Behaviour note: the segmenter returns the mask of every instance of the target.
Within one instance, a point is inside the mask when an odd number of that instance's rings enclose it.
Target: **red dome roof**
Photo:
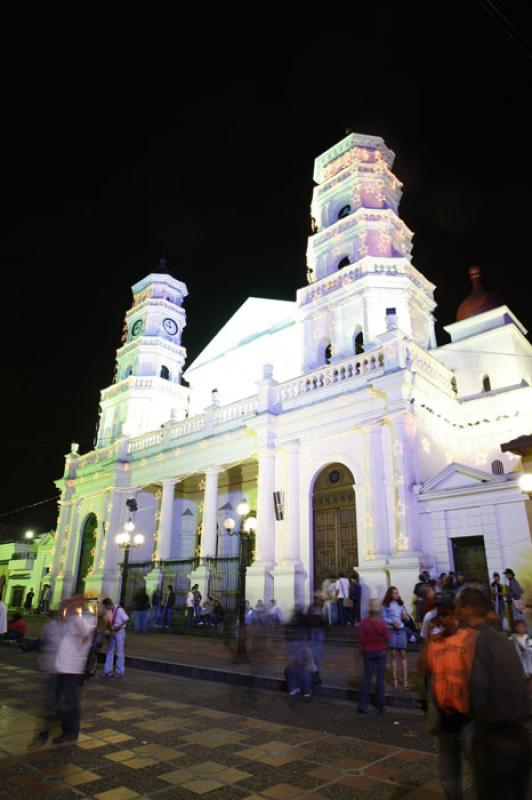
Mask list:
[[[456,314],[456,320],[460,321],[503,305],[503,301],[494,294],[488,292],[482,287],[481,280],[481,269],[477,266],[473,266],[469,268],[469,274],[473,288],[471,293],[460,305]]]

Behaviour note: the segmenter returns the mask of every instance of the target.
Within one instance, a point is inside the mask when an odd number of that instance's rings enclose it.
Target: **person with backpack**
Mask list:
[[[105,635],[108,640],[108,648],[104,667],[103,676],[107,678],[113,677],[120,678],[124,677],[125,667],[125,659],[124,650],[126,634],[125,630],[129,617],[123,608],[118,604],[115,605],[110,598],[105,598],[102,602],[106,627]],[[116,665],[113,663],[116,655]]]

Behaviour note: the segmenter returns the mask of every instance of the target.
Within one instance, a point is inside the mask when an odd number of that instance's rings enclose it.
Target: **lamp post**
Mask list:
[[[238,661],[247,661],[245,620],[246,602],[246,572],[249,555],[249,546],[251,538],[257,527],[257,521],[255,517],[250,515],[250,506],[244,498],[237,507],[237,511],[241,518],[241,524],[239,529],[235,530],[235,521],[231,518],[227,518],[224,522],[224,528],[229,536],[238,535],[240,540],[239,555],[239,562],[238,633],[236,657]]]
[[[120,596],[119,604],[124,608],[125,602],[129,562],[129,555],[131,548],[136,549],[144,544],[145,538],[141,533],[133,534],[135,526],[132,520],[128,520],[124,527],[124,531],[115,536],[115,542],[124,552],[124,557],[122,567],[122,576]]]

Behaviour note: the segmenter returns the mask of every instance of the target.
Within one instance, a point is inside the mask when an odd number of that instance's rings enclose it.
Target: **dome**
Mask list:
[[[481,280],[481,269],[477,266],[473,266],[469,268],[469,274],[473,288],[471,293],[460,305],[456,314],[456,320],[460,321],[503,305],[503,301],[494,294],[487,291],[482,287]]]

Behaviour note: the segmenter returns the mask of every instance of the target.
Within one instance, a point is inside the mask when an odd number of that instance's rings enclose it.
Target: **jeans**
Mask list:
[[[192,626],[192,624],[194,616],[194,607],[189,607],[188,606],[186,610],[187,614],[184,626],[185,628],[190,629]]]
[[[142,611],[134,611],[134,629],[136,633],[147,633],[148,629],[148,610]]]
[[[462,783],[464,759],[471,763],[471,744],[473,728],[473,723],[469,722],[457,730],[441,730],[438,734],[440,779],[446,800],[463,800]]]
[[[153,628],[159,625],[160,623],[161,610],[159,606],[152,606],[150,613],[149,620],[149,625]]]
[[[172,620],[173,609],[169,607],[164,607],[162,610],[161,621],[162,627],[172,627],[173,618]]]
[[[114,657],[116,653],[116,661],[115,674],[118,676],[123,676],[125,668],[125,658],[124,654],[125,636],[126,636],[125,631],[123,629],[113,634],[110,638],[104,667],[104,675],[111,675],[113,672]]]
[[[61,714],[62,726],[62,731],[64,735],[74,738],[78,738],[80,727],[80,680],[81,676],[78,674],[70,674],[58,673],[57,678],[56,689],[57,693],[56,696]]]
[[[298,690],[296,689],[303,690],[303,694],[310,695],[312,691],[312,684],[313,680],[312,676],[312,672],[301,667],[287,667],[285,670],[285,676],[287,680],[289,694]]]
[[[375,705],[378,711],[384,710],[384,677],[387,653],[383,651],[378,652],[371,652],[363,654],[363,681],[360,705],[360,709],[364,711],[368,710],[373,673],[375,672],[376,676],[376,699]]]
[[[324,638],[324,629],[321,627],[311,628],[311,646],[313,658],[316,667],[319,671],[320,667]]]

